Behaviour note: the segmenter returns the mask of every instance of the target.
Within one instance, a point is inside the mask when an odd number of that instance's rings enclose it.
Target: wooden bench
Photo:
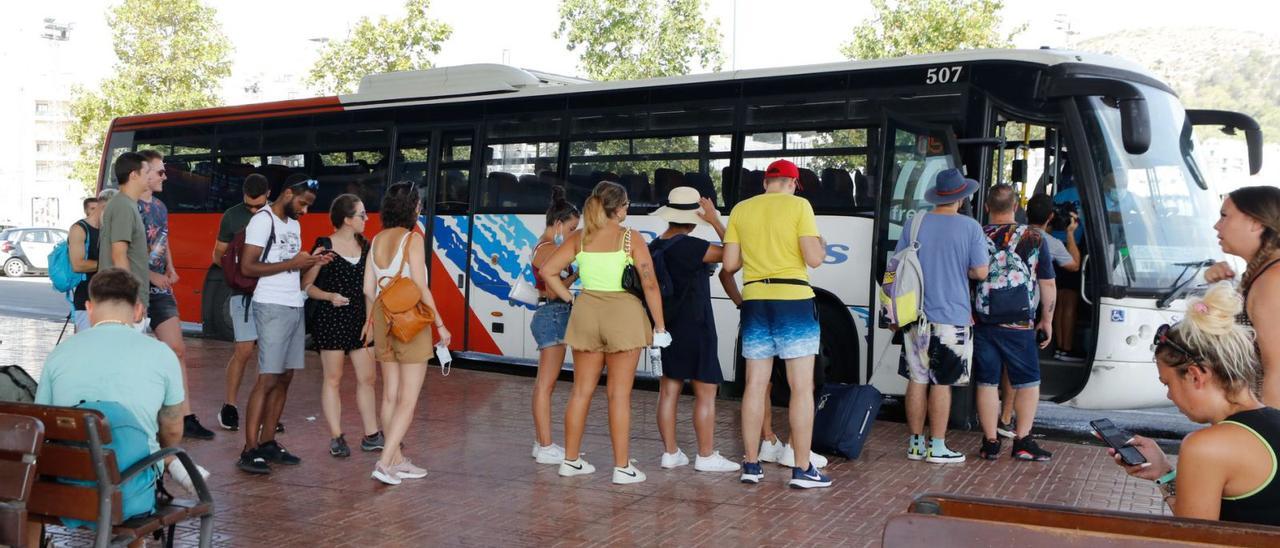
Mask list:
[[[955,519],[1049,529],[1059,532],[1070,532],[1100,534],[1104,537],[1131,537],[1153,542],[1157,539],[1180,542],[1220,544],[1251,547],[1280,547],[1280,527],[1172,517],[1114,511],[1078,508],[947,494],[924,494],[917,497],[909,507],[909,512]]]
[[[29,516],[45,524],[61,525],[64,518],[97,523],[95,547],[122,546],[168,527],[166,546],[172,546],[176,523],[195,518],[201,519],[199,545],[203,548],[210,546],[212,535],[213,501],[206,484],[189,456],[181,448],[166,448],[150,455],[121,472],[114,452],[104,446],[111,441],[111,429],[101,413],[90,409],[0,402],[0,412],[36,418],[44,424],[45,441],[35,468],[39,478],[33,489],[28,506]],[[158,500],[153,514],[123,520],[121,484],[171,455],[176,457],[189,473],[199,500]],[[75,480],[93,483],[89,485],[70,484],[62,480]]]
[[[41,421],[30,417],[11,414],[0,414],[0,546],[26,546],[27,503],[30,497],[36,475],[36,462],[44,441],[44,429]]]
[[[886,524],[881,545],[886,548],[915,548],[925,546],[944,546],[950,548],[989,548],[993,546],[1033,546],[1099,548],[1179,548],[1204,547],[1204,544],[1168,539],[1021,524],[923,514],[903,514],[892,517]]]

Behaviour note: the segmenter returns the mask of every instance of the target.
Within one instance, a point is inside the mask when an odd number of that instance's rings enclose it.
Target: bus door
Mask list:
[[[871,270],[873,291],[878,292],[887,260],[894,252],[899,239],[903,236],[903,224],[911,217],[928,211],[932,206],[923,198],[939,172],[959,165],[956,145],[952,130],[949,126],[937,126],[911,122],[890,115],[886,116],[880,179],[882,186],[876,214],[875,241],[875,268]],[[881,320],[878,294],[870,296],[875,321],[868,350],[872,353],[865,362],[874,368],[864,377],[885,394],[900,395],[905,394],[906,380],[897,373],[901,346],[891,343],[893,334]]]
[[[423,204],[420,222],[430,244],[428,251],[429,284],[434,300],[452,337],[450,348],[454,350],[475,349],[475,343],[468,338],[475,333],[469,324],[474,321],[466,306],[470,232],[470,222],[473,174],[472,155],[475,131],[471,128],[403,128],[398,132],[395,181],[411,181],[418,185]]]

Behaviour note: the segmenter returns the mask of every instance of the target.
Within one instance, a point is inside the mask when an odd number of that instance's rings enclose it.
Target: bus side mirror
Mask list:
[[[1059,98],[1081,96],[1099,96],[1112,98],[1117,102],[1121,115],[1121,130],[1123,145],[1127,153],[1138,155],[1145,153],[1149,148],[1151,141],[1150,118],[1144,95],[1135,85],[1124,81],[1101,78],[1081,77],[1055,78],[1049,86],[1046,93],[1046,98]]]
[[[1248,152],[1250,175],[1256,175],[1261,169],[1262,163],[1263,145],[1262,132],[1258,123],[1251,117],[1245,114],[1237,112],[1217,110],[1186,110],[1188,122],[1193,126],[1212,125],[1220,125],[1223,132],[1229,135],[1235,135],[1237,130],[1244,130]]]

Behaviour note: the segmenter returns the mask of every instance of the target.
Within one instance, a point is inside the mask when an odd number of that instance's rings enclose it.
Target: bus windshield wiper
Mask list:
[[[1181,266],[1183,269],[1174,281],[1170,290],[1158,299],[1156,303],[1157,307],[1162,309],[1168,308],[1171,302],[1181,296],[1186,288],[1192,283],[1204,268],[1211,266],[1216,262],[1211,259],[1200,261],[1174,263],[1174,266]],[[1190,276],[1186,275],[1190,272]]]

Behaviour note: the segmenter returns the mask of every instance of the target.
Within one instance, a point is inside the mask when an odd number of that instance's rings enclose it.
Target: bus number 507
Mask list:
[[[962,66],[954,66],[952,67],[937,67],[928,69],[926,76],[926,84],[942,84],[958,82],[962,70]]]

